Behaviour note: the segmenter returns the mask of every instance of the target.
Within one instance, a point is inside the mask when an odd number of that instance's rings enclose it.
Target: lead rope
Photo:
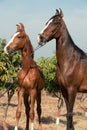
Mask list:
[[[38,45],[33,51],[30,56],[32,56],[34,53],[36,51],[42,47],[44,45]]]
[[[57,95],[55,92],[54,94],[58,99],[58,107],[57,105],[58,109],[56,115],[56,124],[58,125],[60,122],[60,115],[61,107],[63,107],[63,100],[61,90],[59,90]]]
[[[34,52],[43,46],[39,45],[34,49]]]

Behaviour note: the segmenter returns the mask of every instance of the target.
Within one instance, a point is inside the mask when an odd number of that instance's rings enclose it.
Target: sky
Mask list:
[[[35,0],[0,0],[0,38],[4,39],[8,42],[13,34],[16,32],[16,24],[21,22],[22,23],[24,24],[25,28],[26,31],[30,38],[32,44],[34,48],[36,48],[38,44],[37,41],[37,36],[41,31],[44,27],[46,22],[55,14],[56,10],[57,9],[61,8],[63,12],[64,16],[64,18],[63,18],[66,24],[68,30],[72,38],[76,45],[86,52],[87,52],[87,0]],[[42,56],[47,58],[52,56],[55,54],[53,53],[55,50],[55,39],[54,39],[41,48],[36,51],[35,54],[35,58],[36,60]]]

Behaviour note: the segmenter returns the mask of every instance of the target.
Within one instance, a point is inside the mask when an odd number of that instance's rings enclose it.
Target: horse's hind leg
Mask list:
[[[37,92],[37,99],[36,97],[37,103],[37,111],[38,117],[39,125],[38,129],[41,130],[42,130],[41,119],[41,90],[38,94]]]
[[[23,93],[24,93],[23,89],[20,88],[18,91],[18,106],[16,112],[16,125],[14,130],[18,130],[18,126],[19,120],[21,116],[21,112],[22,102]]]
[[[29,130],[29,114],[30,108],[29,103],[28,99],[29,101],[28,97],[29,99],[29,94],[24,94],[24,103],[25,107],[26,119],[26,130]]]

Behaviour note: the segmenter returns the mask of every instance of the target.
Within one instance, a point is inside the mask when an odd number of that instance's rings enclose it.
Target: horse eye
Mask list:
[[[57,22],[55,19],[54,24],[58,24],[58,20]]]
[[[21,38],[21,36],[17,36],[17,38]]]

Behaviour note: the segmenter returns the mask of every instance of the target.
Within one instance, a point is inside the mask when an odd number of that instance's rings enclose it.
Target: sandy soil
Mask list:
[[[42,91],[42,126],[43,130],[66,130],[66,118],[65,113],[66,115],[66,110],[65,103],[63,106],[61,110],[60,117],[60,121],[59,125],[56,124],[57,114],[56,115],[57,111],[57,107],[58,103],[57,98],[52,96],[52,95],[47,94],[45,91]],[[79,104],[87,106],[86,103],[87,105],[87,97],[85,100],[81,102],[77,99],[76,100],[74,108],[74,122],[75,130],[87,130],[87,116],[85,116],[85,113],[81,108]],[[13,130],[15,125],[15,116],[17,105],[17,94],[16,92],[12,98],[11,102],[9,106],[7,115],[7,119],[6,119],[9,130]],[[6,94],[1,98],[0,99],[0,130],[3,130],[2,123],[4,119],[3,116],[4,116],[4,112],[6,107],[7,100],[7,96]],[[25,123],[26,121],[25,116],[25,112],[24,105],[22,105],[22,113],[21,118],[19,122],[19,130],[24,130],[25,128]],[[38,123],[36,109],[36,104],[35,106],[35,123],[34,121],[35,126],[35,130],[37,130],[38,127]]]

